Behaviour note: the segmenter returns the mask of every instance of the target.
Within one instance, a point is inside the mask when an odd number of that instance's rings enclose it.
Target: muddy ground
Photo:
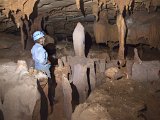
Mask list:
[[[116,81],[112,81],[104,77],[103,80],[103,84],[98,86],[90,95],[86,102],[80,105],[74,109],[73,119],[76,120],[160,120],[160,81],[140,81],[142,82],[131,80],[121,79]],[[1,35],[1,39],[4,38],[0,42],[1,46],[0,47],[0,65],[7,61],[12,61],[17,62],[18,59],[23,59],[29,61],[31,60],[30,50],[25,50],[25,51],[21,49],[20,41],[20,37],[16,36],[12,36]],[[61,90],[57,90],[56,97],[58,102],[54,105],[54,109],[53,113],[49,115],[49,120],[66,120],[64,113],[63,108],[63,103],[62,105],[63,100]],[[142,60],[160,60],[160,52],[156,49],[149,50],[147,46],[146,49],[142,56]],[[91,49],[96,51],[103,52],[107,50],[104,44],[98,46],[94,45]],[[133,50],[132,46],[129,50],[128,57],[130,60],[133,56]],[[116,48],[112,53],[113,59],[116,55]],[[74,106],[78,103],[75,98],[72,105]],[[10,39],[11,42],[6,42],[5,38],[6,39]],[[73,94],[74,97],[77,96]],[[5,40],[5,44],[3,44],[4,42]],[[56,88],[59,89],[61,88]]]

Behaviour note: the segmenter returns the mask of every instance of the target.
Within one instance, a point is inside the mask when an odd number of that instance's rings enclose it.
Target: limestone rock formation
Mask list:
[[[84,28],[80,22],[78,22],[76,27],[75,28],[73,32],[73,41],[75,53],[76,56],[85,56],[85,35]]]
[[[47,78],[44,75],[36,74],[33,75],[29,74],[28,68],[26,62],[22,60],[20,60],[16,63],[12,62],[8,62],[0,65],[0,76],[1,74],[0,83],[0,108],[3,114],[5,120],[27,120],[31,120],[32,118],[34,108],[38,99],[40,99],[40,95],[37,88],[37,79],[45,78],[43,77]]]
[[[80,4],[81,0],[76,0],[76,3],[77,9],[80,9],[80,6],[81,2]]]
[[[15,22],[16,23],[18,28],[20,27],[21,23],[21,18],[24,19],[25,19],[25,15],[26,15],[28,20],[29,20],[29,17],[32,12],[33,12],[33,8],[35,3],[37,0],[25,0],[21,1],[15,0],[17,1],[13,0],[9,0],[5,1],[3,4],[2,2],[2,7],[5,9],[1,12],[8,17],[10,17],[10,13],[14,16]]]

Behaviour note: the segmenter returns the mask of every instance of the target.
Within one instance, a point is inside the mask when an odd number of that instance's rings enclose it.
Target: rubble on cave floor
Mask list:
[[[124,79],[116,81],[111,81],[107,79],[106,79],[103,84],[94,90],[85,103],[80,105],[77,107],[72,115],[73,120],[88,120],[92,118],[92,120],[104,119],[105,120],[156,120],[160,119],[160,109],[159,111],[160,103],[160,81],[152,81],[148,82],[144,81],[142,82]]]

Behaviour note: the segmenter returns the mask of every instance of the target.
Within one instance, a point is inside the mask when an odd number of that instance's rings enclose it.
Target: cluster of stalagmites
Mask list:
[[[61,89],[63,93],[63,101],[64,109],[67,120],[76,120],[79,114],[72,114],[72,103],[71,105],[72,97],[72,89],[70,83],[72,83],[76,86],[79,96],[79,102],[84,103],[87,98],[89,93],[88,91],[94,91],[95,87],[101,84],[103,79],[107,77],[113,80],[118,79],[122,77],[137,79],[144,80],[159,79],[158,73],[159,73],[160,64],[158,61],[146,62],[141,61],[138,55],[138,51],[135,49],[135,55],[134,60],[136,61],[126,63],[127,68],[120,68],[117,64],[117,60],[112,61],[107,54],[102,57],[102,53],[99,57],[93,57],[93,54],[89,53],[87,57],[84,52],[85,50],[85,39],[84,34],[85,34],[83,25],[80,23],[78,23],[73,33],[73,39],[75,56],[65,56],[59,59],[58,60],[58,66],[55,67],[54,73],[57,84]],[[46,75],[31,68],[28,70],[26,63],[23,61],[18,61],[18,63],[5,64],[1,66],[0,74],[5,75],[1,79],[1,99],[0,108],[3,112],[5,119],[10,119],[15,120],[22,119],[27,120],[31,119],[36,102],[39,98],[39,94],[37,88],[37,82],[36,80],[38,77],[47,79]],[[101,106],[93,106],[96,110],[93,112],[98,112],[101,108],[101,113],[106,110]],[[138,69],[141,69],[142,75],[138,72],[137,73]],[[110,118],[107,112],[105,114],[108,119]],[[146,74],[150,74],[151,77],[145,76]],[[23,97],[23,92],[27,93]],[[20,105],[20,107],[15,106],[13,105]],[[76,36],[83,36],[77,38]],[[90,109],[84,105],[85,108]],[[21,113],[21,112],[23,111],[23,117]],[[13,82],[9,81],[13,79]],[[11,85],[11,88],[7,87]],[[30,97],[30,100],[26,99]],[[6,87],[7,89],[3,89]],[[138,73],[138,78],[137,76]]]
[[[36,70],[32,68],[28,69],[28,67],[25,61],[23,60],[18,60],[18,62],[17,63],[11,62],[5,63],[1,65],[0,66],[0,76],[1,74],[0,83],[0,109],[2,112],[2,113],[4,120],[31,120],[34,108],[37,101],[40,97],[39,93],[37,89],[37,79],[39,80],[43,80],[47,81],[47,75],[42,72]]]
[[[117,60],[110,60],[109,56],[107,54],[102,57],[102,53],[98,58],[98,54],[97,56],[95,56],[89,52],[90,53],[86,56],[84,53],[85,49],[84,50],[85,46],[84,28],[81,23],[78,23],[73,33],[73,40],[75,56],[65,56],[59,59],[58,61],[58,65],[55,69],[55,73],[57,85],[62,87],[64,101],[63,101],[65,113],[67,120],[71,120],[81,119],[77,117],[83,117],[78,114],[83,112],[74,110],[77,112],[72,114],[72,103],[71,105],[72,97],[72,91],[70,83],[74,83],[72,84],[75,85],[78,92],[79,97],[79,101],[80,103],[84,103],[88,96],[89,92],[87,91],[92,91],[96,88],[95,87],[101,84],[102,84],[102,80],[108,78],[112,80],[115,80],[123,78],[136,80],[143,81],[148,80],[146,81],[153,80],[158,80],[159,78],[160,62],[158,61],[144,62],[143,63],[139,57],[137,49],[134,50],[135,54],[134,56],[134,60],[127,60],[125,64],[125,66],[120,66],[117,62],[119,61]],[[104,114],[110,119],[108,115],[108,113]],[[100,105],[97,109],[101,109]],[[141,73],[137,70],[140,69]],[[88,108],[84,104],[84,107]],[[80,37],[75,37],[77,36],[82,36]],[[149,76],[147,75],[151,76],[153,77],[147,77]]]

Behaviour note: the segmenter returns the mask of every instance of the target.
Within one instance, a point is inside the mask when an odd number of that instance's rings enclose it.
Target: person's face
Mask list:
[[[45,39],[44,37],[40,38],[39,44],[40,43],[42,45],[44,45]]]

